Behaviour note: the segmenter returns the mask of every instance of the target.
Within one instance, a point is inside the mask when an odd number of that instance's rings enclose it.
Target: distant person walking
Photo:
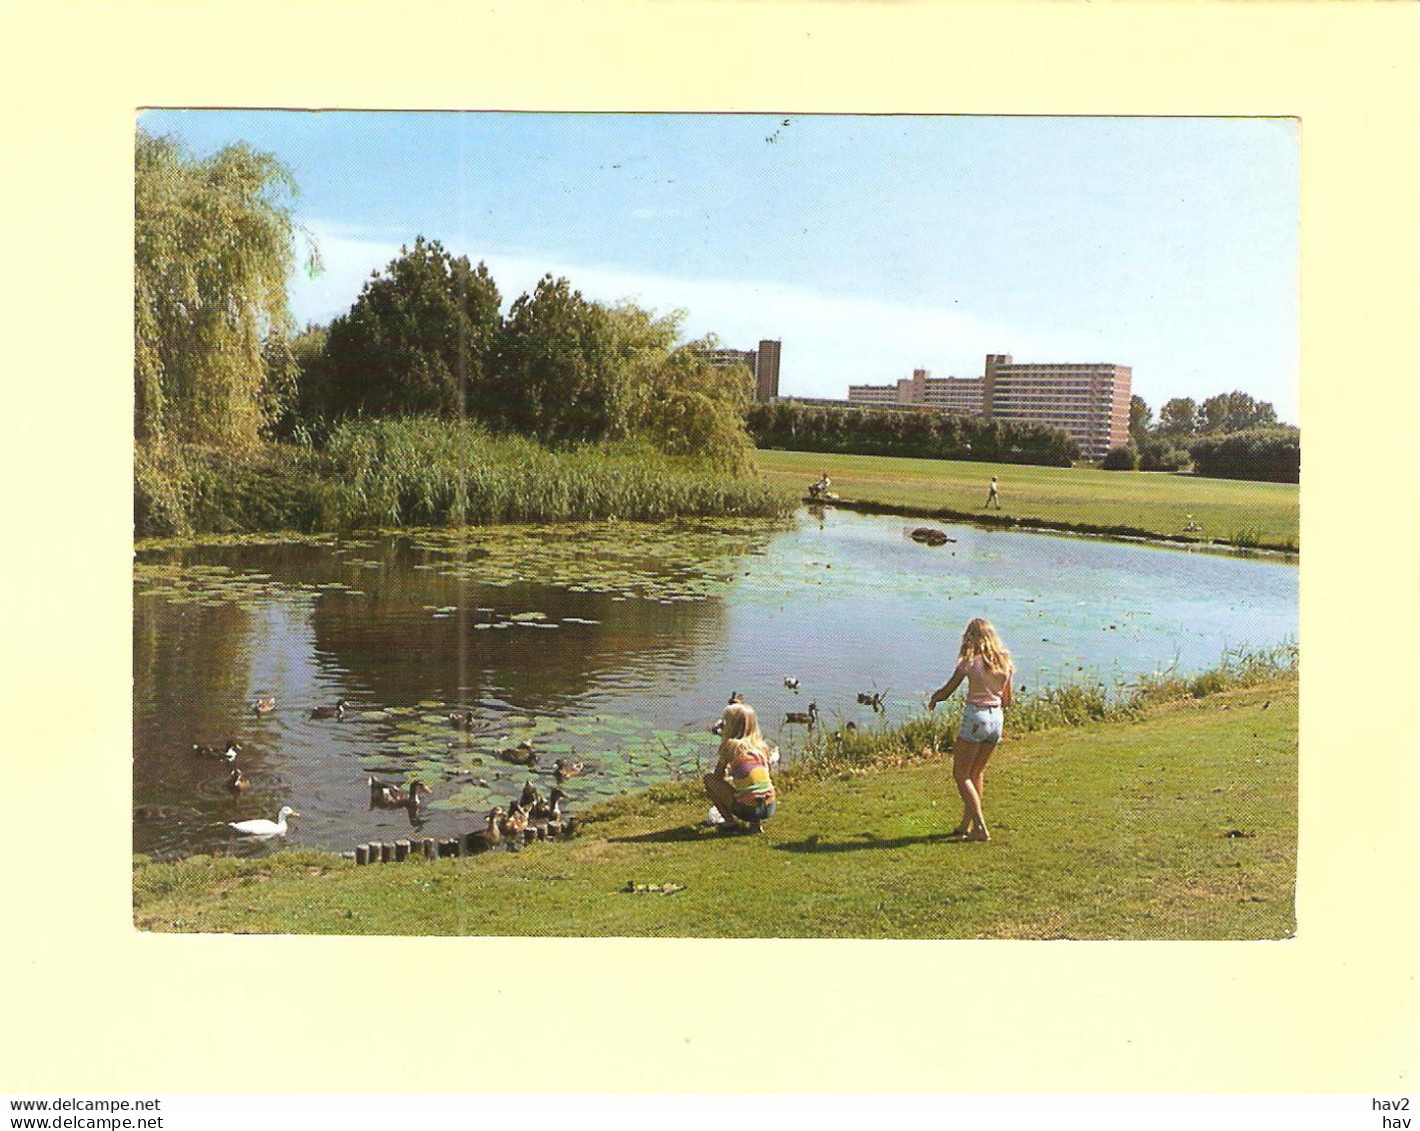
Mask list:
[[[990,837],[983,810],[984,772],[988,761],[1002,735],[1003,709],[1011,704],[1014,670],[1009,653],[992,625],[981,617],[970,621],[962,637],[956,669],[950,679],[930,697],[928,707],[932,709],[951,695],[965,679],[969,685],[961,725],[953,749],[953,777],[964,806],[961,822],[949,835],[960,836],[972,841],[987,841]]]
[[[731,703],[723,711],[721,723],[721,740],[717,764],[713,773],[704,776],[703,785],[712,802],[725,819],[718,831],[728,833],[747,831],[753,833],[762,833],[762,822],[775,814],[776,796],[769,770],[773,753],[762,736],[753,707],[743,703]]]
[[[993,476],[990,481],[989,489],[987,499],[983,505],[983,509],[990,506],[991,502],[995,502],[996,508],[1001,510],[1001,505],[999,500],[997,478]]]

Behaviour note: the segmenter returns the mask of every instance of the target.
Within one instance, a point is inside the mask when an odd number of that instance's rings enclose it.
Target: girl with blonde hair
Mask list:
[[[743,703],[731,703],[724,710],[721,722],[721,741],[716,769],[703,778],[704,789],[725,820],[719,830],[728,833],[742,831],[762,833],[762,822],[772,816],[776,807],[776,795],[770,775],[771,750],[762,736],[753,707]]]
[[[962,637],[956,669],[950,679],[930,697],[928,706],[932,709],[950,696],[963,681],[967,681],[968,691],[961,725],[953,746],[953,776],[964,806],[962,821],[950,834],[974,841],[985,841],[990,839],[982,807],[986,764],[1002,735],[1003,709],[1011,704],[1013,667],[1009,653],[992,625],[981,617],[970,621]]]

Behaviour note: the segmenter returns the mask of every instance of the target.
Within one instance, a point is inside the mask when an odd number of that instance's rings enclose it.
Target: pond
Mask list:
[[[413,531],[355,538],[329,536],[139,553],[134,567],[134,850],[163,858],[201,852],[260,852],[286,843],[345,851],[366,840],[465,833],[530,779],[546,794],[557,757],[581,761],[586,771],[566,784],[574,809],[645,784],[702,773],[715,757],[710,727],[732,691],[742,692],[790,759],[804,731],[784,718],[815,702],[826,725],[873,717],[856,694],[882,692],[888,719],[915,713],[950,672],[962,628],[971,616],[986,616],[1002,631],[1026,689],[1090,678],[1115,683],[1171,665],[1186,673],[1215,666],[1228,649],[1276,646],[1297,639],[1297,567],[1287,562],[965,526],[944,528],[955,541],[936,548],[911,541],[903,519],[831,511],[782,523],[737,520]],[[405,810],[369,809],[369,775],[404,783],[417,777],[433,790],[416,823]],[[286,837],[263,843],[234,837],[226,822],[275,815],[283,804],[299,810]],[[194,744],[220,745],[232,737],[241,744],[237,763],[253,787],[232,796],[224,762],[193,753]],[[499,753],[528,740],[540,759],[534,770],[505,763]],[[447,716],[469,709],[477,721],[470,732],[454,728]],[[311,718],[312,710],[348,700],[342,718]],[[258,716],[251,704],[274,697],[276,710]]]

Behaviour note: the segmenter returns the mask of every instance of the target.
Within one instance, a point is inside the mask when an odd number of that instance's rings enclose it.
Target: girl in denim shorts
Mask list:
[[[974,618],[968,625],[962,637],[957,666],[951,678],[930,697],[929,709],[948,698],[965,679],[969,687],[961,725],[953,746],[953,776],[964,806],[961,822],[950,834],[974,841],[987,841],[990,837],[982,807],[984,769],[1002,735],[1003,709],[1011,704],[1013,669],[1010,655],[992,625],[982,618]]]

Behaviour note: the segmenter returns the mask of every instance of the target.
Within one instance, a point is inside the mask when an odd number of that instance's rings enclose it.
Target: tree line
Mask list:
[[[742,420],[754,383],[747,367],[712,368],[704,354],[716,346],[713,338],[679,344],[682,312],[660,315],[629,303],[606,304],[588,300],[564,278],[545,277],[501,314],[502,297],[488,269],[422,236],[367,282],[350,310],[327,325],[294,330],[285,283],[300,244],[307,244],[306,267],[319,269],[313,245],[292,216],[295,181],[276,159],[238,144],[205,159],[192,156],[176,141],[139,130],[136,149],[135,434],[140,443],[250,448],[264,439],[296,439],[321,444],[340,420],[418,414],[478,422],[495,431],[530,435],[551,443],[639,439],[672,456],[715,453],[724,467],[744,460],[751,446]]]
[[[1173,398],[1163,404],[1156,424],[1148,402],[1136,394],[1131,397],[1128,443],[1109,452],[1102,466],[1109,470],[1152,470],[1179,471],[1191,466],[1195,473],[1207,476],[1297,483],[1300,469],[1300,433],[1298,428],[1279,421],[1273,405],[1238,390],[1209,397],[1199,404],[1192,398]]]
[[[1035,464],[1068,467],[1080,456],[1077,443],[1063,430],[1034,425],[983,420],[925,410],[896,410],[879,408],[826,406],[784,400],[754,404],[746,414],[750,433],[758,447],[808,451]]]

